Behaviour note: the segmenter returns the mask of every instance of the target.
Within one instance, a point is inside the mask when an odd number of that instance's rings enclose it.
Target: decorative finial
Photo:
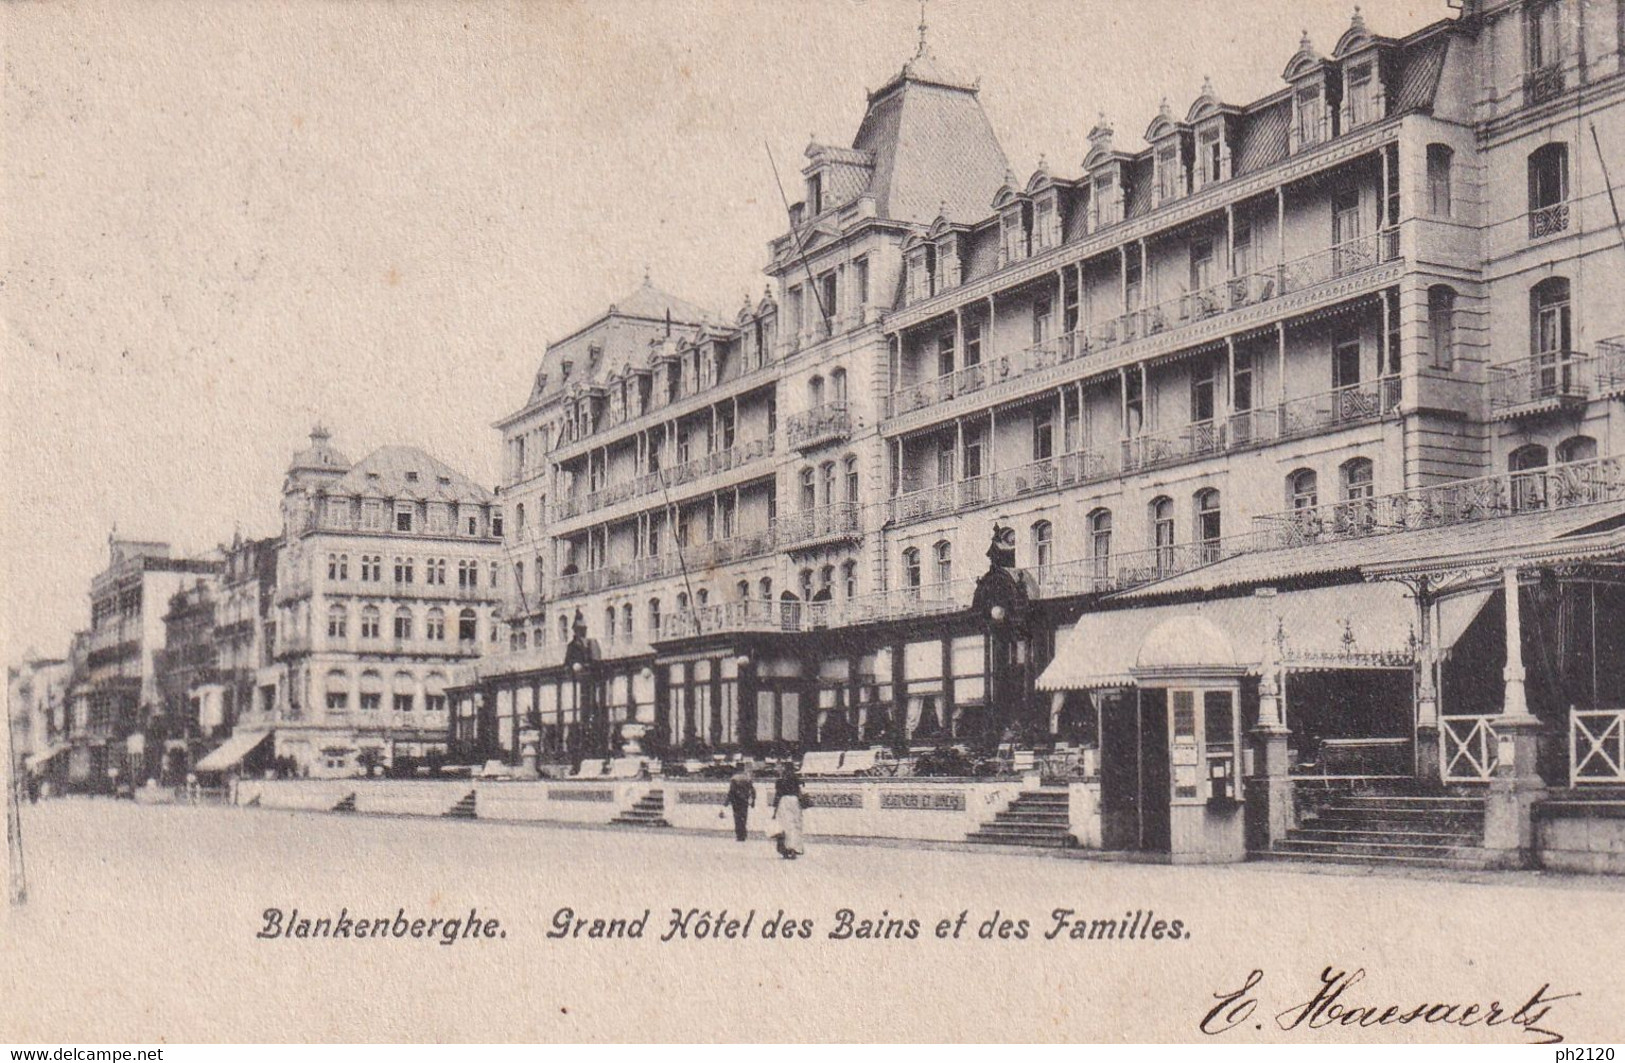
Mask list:
[[[1312,43],[1308,31],[1305,27],[1301,32],[1300,45],[1300,51],[1312,51]]]
[[[927,37],[926,0],[920,0],[920,21],[918,27],[918,43],[915,58],[920,58],[925,56],[928,50]]]
[[[648,263],[645,262],[643,274],[643,286],[652,286],[650,267]]]
[[[1048,168],[1047,159],[1047,154],[1041,152],[1040,158],[1038,162],[1038,170],[1047,172]]]
[[[1216,93],[1210,75],[1204,75],[1204,80],[1202,86],[1201,95],[1205,97],[1216,97]]]

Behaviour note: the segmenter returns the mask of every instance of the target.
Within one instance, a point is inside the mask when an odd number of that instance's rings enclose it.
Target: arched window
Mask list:
[[[1035,567],[1042,568],[1048,567],[1052,563],[1053,529],[1052,523],[1047,520],[1039,520],[1032,525],[1031,536],[1033,563]]]
[[[736,586],[736,590],[737,596],[740,601],[748,601],[750,597],[751,589],[749,580],[739,580]]]
[[[347,620],[348,612],[345,606],[341,604],[335,603],[330,605],[328,611],[327,632],[328,638],[341,640],[347,638]]]
[[[557,619],[558,642],[562,645],[567,644],[570,639],[570,626],[568,616],[561,614]]]
[[[532,642],[533,646],[539,648],[546,644],[547,638],[547,628],[545,623],[537,623],[532,630]],[[442,628],[441,638],[444,637]]]
[[[846,490],[845,494],[847,502],[855,504],[859,502],[859,484],[858,461],[856,455],[848,455],[844,460],[845,482]]]
[[[1569,171],[1567,143],[1557,142],[1543,145],[1528,156],[1528,213],[1530,238],[1540,238],[1567,230],[1569,222]]]
[[[820,375],[814,375],[808,382],[808,408],[813,410],[824,403],[824,378]]]
[[[1572,330],[1569,281],[1562,277],[1549,277],[1531,289],[1531,353],[1537,355],[1555,354],[1570,350]]]
[[[773,582],[771,578],[767,577],[763,577],[758,584],[760,598],[765,601],[771,601],[773,598]]]
[[[1445,144],[1433,143],[1426,147],[1426,160],[1429,212],[1433,217],[1448,218],[1452,216],[1452,180],[1453,150]]]
[[[844,368],[836,367],[830,372],[830,379],[831,401],[837,403],[844,403],[847,398],[847,375]]]
[[[1361,533],[1370,531],[1375,526],[1374,489],[1374,467],[1370,459],[1357,457],[1344,462],[1339,468],[1341,502],[1339,507],[1338,522],[1339,529],[1346,533]]]
[[[445,613],[441,607],[436,606],[429,609],[426,618],[426,624],[425,635],[428,640],[435,641],[445,641]]]
[[[908,547],[902,553],[904,585],[908,590],[918,590],[921,585],[921,559],[920,550],[916,547]]]
[[[1432,285],[1428,291],[1429,328],[1434,368],[1452,370],[1455,358],[1455,313],[1457,293],[1450,285]]]
[[[709,601],[709,592],[708,588],[701,588],[696,593],[696,603],[697,607],[704,607],[708,605]]]
[[[689,610],[689,596],[687,592],[678,592],[675,604],[676,611],[679,615]]]
[[[945,585],[952,581],[952,546],[948,541],[944,540],[934,544],[933,551],[936,583]]]
[[[324,688],[326,709],[331,712],[344,712],[350,708],[350,676],[343,670],[333,669],[326,674]]]
[[[604,633],[607,641],[615,641],[617,631],[617,612],[613,605],[605,606],[604,619]]]
[[[1341,494],[1344,501],[1368,500],[1374,497],[1374,466],[1370,459],[1358,457],[1347,461],[1340,466]]]
[[[857,561],[849,560],[842,564],[841,569],[845,595],[848,600],[857,596]]]
[[[1087,518],[1089,534],[1090,554],[1093,564],[1093,571],[1098,588],[1110,579],[1111,571],[1112,537],[1112,515],[1110,510],[1102,508],[1092,511]]]
[[[1174,508],[1173,500],[1163,495],[1153,500],[1149,506],[1152,544],[1155,550],[1157,570],[1159,575],[1170,573],[1174,567],[1174,547],[1175,541]]]
[[[803,511],[814,509],[817,503],[815,473],[811,467],[805,467],[799,472],[800,495],[801,507]]]
[[[464,608],[459,612],[458,627],[458,634],[459,642],[469,643],[476,642],[478,637],[478,627],[477,616],[473,608]]]
[[[376,639],[381,637],[381,612],[377,606],[367,605],[361,610],[361,638],[366,639]]]
[[[1566,463],[1592,460],[1598,456],[1598,446],[1596,440],[1588,436],[1579,435],[1563,440],[1556,449],[1556,460],[1560,463]]]
[[[819,578],[819,583],[820,589],[828,589],[832,587],[834,579],[835,569],[834,564],[826,564],[820,569]]]
[[[410,640],[412,636],[413,620],[411,610],[405,606],[401,606],[396,609],[393,622],[393,632],[395,640]]]
[[[659,598],[651,598],[648,602],[649,630],[651,639],[659,637],[662,617],[661,612],[661,603]]]
[[[1513,451],[1509,456],[1509,469],[1511,473],[1511,506],[1516,511],[1545,509],[1547,488],[1546,469],[1549,463],[1549,456],[1546,447],[1538,444],[1528,444]]]
[[[1217,489],[1209,488],[1197,492],[1194,499],[1196,508],[1196,534],[1201,546],[1202,563],[1210,563],[1219,559],[1221,555],[1222,521],[1220,493]]]
[[[833,504],[836,500],[835,490],[836,466],[834,461],[826,461],[820,466],[821,478],[821,501],[826,506]]]
[[[625,637],[629,639],[633,637],[634,633],[634,611],[632,603],[628,602],[623,604],[621,608],[622,618],[622,628]]]
[[[810,567],[801,569],[798,575],[798,580],[800,592],[800,601],[810,601],[813,595],[814,575],[813,571]]]
[[[1291,473],[1287,479],[1287,491],[1290,508],[1295,511],[1299,511],[1311,509],[1318,505],[1318,477],[1313,469],[1300,469]]]
[[[515,525],[516,535],[523,536],[526,526],[526,513],[524,503],[520,503],[516,505],[515,514]]]

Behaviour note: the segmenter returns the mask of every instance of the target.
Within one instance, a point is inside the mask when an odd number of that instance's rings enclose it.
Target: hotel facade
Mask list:
[[[1358,15],[1326,53],[1305,36],[1287,56],[1278,92],[1242,103],[1203,82],[1185,107],[1164,101],[1138,138],[1102,117],[1062,163],[1014,173],[969,81],[939,63],[927,44],[868,100],[852,146],[809,144],[790,230],[770,242],[767,293],[732,316],[708,314],[646,283],[599,319],[548,348],[524,405],[502,421],[506,646],[452,678],[451,756],[528,765],[634,750],[691,757],[885,746],[903,753],[945,742],[1038,750],[1049,773],[1095,781],[1093,843],[1213,859],[1292,840],[1317,801],[1375,780],[1449,797],[1465,786],[1486,835],[1528,829],[1529,810],[1546,788],[1625,782],[1624,536],[1625,235],[1625,5],[1615,0],[1468,0],[1452,16],[1401,38],[1383,37]],[[1504,792],[1511,828],[1481,794]]]

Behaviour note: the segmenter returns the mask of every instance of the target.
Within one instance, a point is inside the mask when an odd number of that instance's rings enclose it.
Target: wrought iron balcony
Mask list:
[[[1568,230],[1570,222],[1570,205],[1566,202],[1562,202],[1531,210],[1528,214],[1529,237],[1531,240],[1545,238]]]
[[[859,538],[863,533],[860,505],[856,502],[837,502],[778,518],[774,523],[772,534],[781,550],[801,550]]]
[[[790,446],[799,450],[803,450],[833,442],[843,441],[850,437],[852,426],[851,417],[846,400],[840,400],[823,404],[791,417],[787,423],[787,439]]]
[[[1582,405],[1592,396],[1596,384],[1592,359],[1576,351],[1546,351],[1491,367],[1489,381],[1491,417],[1495,419],[1512,419]]]
[[[905,492],[888,501],[890,520],[896,524],[908,524],[944,515],[1105,479],[1117,475],[1120,468],[1112,455],[1093,452],[1073,452],[976,477]]]
[[[1563,509],[1584,505],[1625,500],[1625,458],[1614,456],[1555,465],[1551,467],[1448,482],[1370,498],[1336,502],[1253,517],[1257,550],[1290,547],[1411,530],[1442,527],[1536,511]]]
[[[567,497],[552,505],[550,516],[554,522],[564,521],[632,499],[658,493],[694,482],[709,476],[724,473],[770,456],[775,452],[775,440],[772,435],[686,460],[667,469],[642,474],[631,479],[609,484],[587,494]]]
[[[1561,63],[1555,63],[1526,74],[1523,81],[1526,105],[1535,105],[1557,97],[1563,92],[1566,86],[1565,72]]]

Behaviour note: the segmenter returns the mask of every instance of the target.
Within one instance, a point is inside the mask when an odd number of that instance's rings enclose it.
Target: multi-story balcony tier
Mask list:
[[[971,478],[905,492],[889,500],[890,520],[902,525],[1146,471],[1377,422],[1397,415],[1401,387],[1398,377],[1387,377],[1230,414],[1225,420],[1202,421],[1172,429],[1144,432],[1122,441],[1115,451],[1068,453]]]
[[[1083,238],[1055,245],[992,272],[898,309],[887,317],[887,331],[906,330],[952,312],[955,307],[993,297],[1128,244],[1185,226],[1204,216],[1222,214],[1227,207],[1276,191],[1291,183],[1320,175],[1398,142],[1405,116],[1399,115],[1365,125],[1312,146],[1302,142],[1293,153],[1273,164],[1243,176],[1210,184],[1195,193],[1168,199],[1142,216],[1093,227]]]
[[[1377,291],[1400,276],[1398,230],[1391,229],[1335,245],[1262,271],[1091,324],[1060,337],[1007,354],[993,354],[979,364],[891,393],[886,402],[887,419],[881,428],[889,435],[913,430],[997,402],[1006,402],[1081,379],[1111,374],[1119,369]]]
[[[668,551],[627,562],[562,575],[548,581],[537,597],[540,602],[549,602],[632,585],[676,575],[685,570],[702,571],[713,567],[769,555],[777,550],[775,534],[771,531],[739,535],[685,547],[672,546]]]
[[[1556,465],[1544,469],[1459,480],[1366,498],[1342,501],[1254,516],[1251,529],[1236,535],[1067,560],[1025,570],[1031,591],[1039,600],[1109,593],[1147,585],[1243,554],[1280,551],[1415,530],[1444,528],[1529,513],[1625,501],[1625,458],[1612,456]],[[824,602],[734,601],[684,610],[663,618],[656,641],[732,632],[801,632],[964,610],[971,604],[976,579],[961,579]]]
[[[417,656],[447,658],[466,658],[480,656],[481,648],[479,642],[449,638],[440,640],[424,638],[398,639],[391,637],[352,640],[334,639],[302,634],[280,636],[277,641],[276,657],[280,659],[317,652],[329,651],[348,654],[364,653],[368,658],[395,656]]]
[[[787,551],[806,550],[859,539],[863,534],[861,505],[854,501],[836,502],[780,517],[775,521],[773,534],[777,541],[779,549]]]
[[[776,452],[776,437],[766,436],[761,438],[699,456],[658,471],[643,474],[632,479],[606,485],[598,490],[559,500],[550,507],[551,534],[560,535],[574,529],[566,525],[578,518],[653,495],[661,495],[679,488],[697,488],[684,493],[690,495],[744,481],[761,474],[759,465]],[[727,475],[749,469],[740,476]],[[608,520],[625,514],[616,513]]]

